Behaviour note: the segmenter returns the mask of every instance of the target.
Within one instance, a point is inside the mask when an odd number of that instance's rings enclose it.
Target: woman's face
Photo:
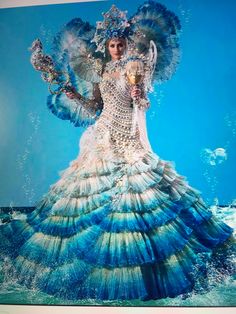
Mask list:
[[[126,47],[125,40],[123,39],[112,39],[108,42],[108,46],[107,47],[110,54],[112,60],[119,60],[122,56],[124,52]]]

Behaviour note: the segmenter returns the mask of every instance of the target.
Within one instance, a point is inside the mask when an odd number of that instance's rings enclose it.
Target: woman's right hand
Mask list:
[[[136,99],[140,97],[141,95],[141,89],[136,85],[134,85],[131,90],[131,97],[134,99]]]
[[[70,99],[75,99],[76,97],[75,93],[71,91],[65,91],[66,96]]]
[[[80,98],[80,94],[76,91],[74,87],[70,87],[69,89],[65,89],[65,90],[64,92],[69,99],[74,99],[78,98],[78,99]]]

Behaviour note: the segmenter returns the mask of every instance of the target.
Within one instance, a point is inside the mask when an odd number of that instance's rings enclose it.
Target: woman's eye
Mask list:
[[[114,48],[114,45],[110,45],[111,48]]]

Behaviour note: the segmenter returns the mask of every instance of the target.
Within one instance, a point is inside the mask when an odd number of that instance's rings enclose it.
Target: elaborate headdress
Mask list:
[[[87,22],[83,22],[80,18],[76,18],[69,22],[55,38],[54,45],[54,52],[55,60],[61,70],[71,72],[71,78],[74,84],[79,79],[92,83],[99,82],[102,66],[106,60],[104,57],[104,53],[108,39],[120,37],[126,38],[129,44],[137,49],[139,54],[149,54],[150,41],[154,42],[157,49],[158,56],[155,70],[153,74],[153,79],[160,83],[169,79],[175,71],[180,58],[179,47],[179,41],[180,25],[178,17],[172,12],[167,9],[164,5],[160,4],[153,0],[149,0],[140,6],[137,11],[132,17],[128,19],[126,11],[121,11],[113,4],[109,11],[103,14],[105,20],[97,22],[96,28]],[[81,81],[77,86],[81,85]]]
[[[93,42],[95,43],[97,47],[96,51],[99,51],[103,53],[105,52],[105,47],[107,40],[111,39],[112,38],[128,38],[130,34],[130,24],[128,21],[127,16],[126,18],[127,11],[121,11],[114,5],[112,5],[112,6],[108,12],[102,14],[104,17],[104,21],[98,21],[97,24],[96,31],[94,37],[92,41]]]
[[[156,62],[151,71],[152,75],[152,79],[158,83],[168,80],[174,73],[178,64],[180,56],[179,45],[180,23],[177,16],[163,5],[151,0],[149,0],[141,5],[132,17],[128,19],[126,11],[120,11],[114,4],[109,11],[103,14],[105,20],[97,22],[96,28],[79,18],[72,19],[57,35],[54,40],[53,49],[54,53],[53,57],[57,71],[61,73],[68,73],[70,81],[82,95],[87,96],[92,95],[93,84],[100,81],[104,63],[107,61],[104,55],[107,39],[124,37],[128,42],[128,48],[132,47],[137,54],[146,56],[148,61],[148,54],[152,51],[157,51],[157,57]],[[60,101],[60,94],[56,100]],[[132,56],[132,48],[129,57]]]

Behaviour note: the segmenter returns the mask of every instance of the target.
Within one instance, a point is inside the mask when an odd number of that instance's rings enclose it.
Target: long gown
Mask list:
[[[132,134],[133,109],[131,103],[130,88],[122,76],[116,77],[111,74],[120,70],[118,61],[116,66],[107,69],[99,86],[103,103],[103,110],[96,122],[85,131],[80,142],[80,154],[61,175],[60,180],[54,184],[25,221],[17,220],[1,227],[1,251],[4,258],[9,257],[12,262],[10,275],[16,276],[19,283],[30,288],[36,288],[49,294],[68,299],[98,299],[102,300],[139,299],[145,300],[172,297],[192,291],[206,279],[207,269],[211,261],[221,272],[231,273],[233,268],[227,264],[226,248],[230,246],[232,230],[229,226],[213,217],[202,200],[199,193],[188,185],[184,178],[176,173],[171,163],[160,159],[151,149],[139,122]],[[66,117],[76,124],[86,105],[91,107],[92,102],[84,100],[68,100],[68,108],[60,107],[59,101],[51,110],[60,117],[66,112]]]

